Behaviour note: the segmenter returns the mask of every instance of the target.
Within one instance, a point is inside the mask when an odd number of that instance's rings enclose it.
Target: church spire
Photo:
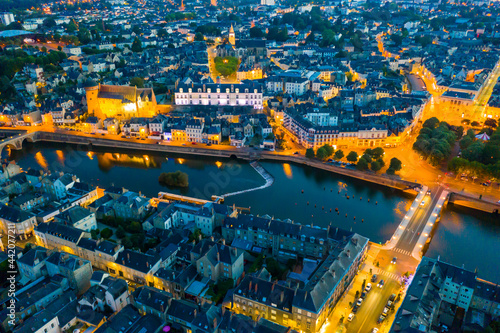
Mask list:
[[[232,23],[231,25],[228,37],[229,43],[234,46],[235,44],[235,33]]]

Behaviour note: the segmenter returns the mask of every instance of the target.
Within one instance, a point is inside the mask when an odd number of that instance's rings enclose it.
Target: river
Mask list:
[[[373,242],[383,243],[391,236],[412,202],[413,196],[389,188],[316,169],[292,164],[271,162],[260,163],[275,179],[273,186],[264,189],[228,197],[224,203],[241,207],[251,208],[251,213],[258,215],[266,214],[281,219],[290,219],[297,223],[325,227],[329,225],[355,231],[370,238]],[[91,152],[75,150],[75,146],[36,143],[28,145],[23,151],[12,151],[8,157],[4,151],[3,156],[15,160],[24,169],[33,168],[74,173],[83,181],[104,188],[112,185],[124,187],[151,197],[156,197],[160,191],[164,191],[207,199],[214,196],[264,185],[265,181],[248,163],[227,159],[182,157],[174,154],[151,154],[143,155],[126,151],[110,152],[104,149]],[[491,263],[499,261],[500,246],[497,241],[500,227],[489,214],[467,214],[453,210],[445,210],[427,255],[433,257],[441,254],[441,259],[456,265],[462,265],[473,270],[478,267],[481,278],[498,280],[499,271],[491,268]],[[158,176],[163,172],[171,172],[177,170],[187,173],[189,177],[189,187],[181,189],[164,187],[158,183]],[[478,253],[482,259],[478,261]]]

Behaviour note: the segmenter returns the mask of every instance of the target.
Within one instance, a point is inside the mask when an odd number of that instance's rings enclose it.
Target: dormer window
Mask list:
[[[220,93],[220,88],[217,88],[217,93]]]
[[[183,88],[180,88],[179,91],[181,93],[183,93]]]
[[[188,92],[191,93],[192,91],[191,87],[190,89],[189,87]]]

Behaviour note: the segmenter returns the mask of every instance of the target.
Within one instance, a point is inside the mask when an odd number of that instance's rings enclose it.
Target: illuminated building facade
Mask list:
[[[180,105],[225,105],[236,106],[251,105],[256,109],[263,109],[263,96],[261,86],[256,83],[243,84],[200,84],[180,85],[175,95],[175,104]]]
[[[155,95],[152,88],[141,88],[126,86],[101,85],[90,81],[85,86],[87,101],[88,112],[99,119],[114,118],[121,120],[129,119],[135,117],[154,117],[157,112],[157,104]]]

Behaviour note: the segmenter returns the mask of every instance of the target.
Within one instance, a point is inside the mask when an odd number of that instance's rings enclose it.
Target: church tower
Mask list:
[[[235,34],[234,29],[232,23],[231,25],[228,37],[229,43],[234,46],[235,44]]]

